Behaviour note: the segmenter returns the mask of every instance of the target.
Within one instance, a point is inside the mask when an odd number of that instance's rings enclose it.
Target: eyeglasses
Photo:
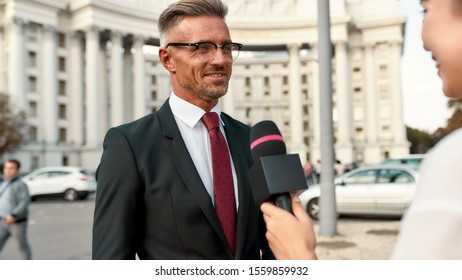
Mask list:
[[[233,61],[237,59],[239,54],[240,48],[241,50],[243,44],[230,42],[231,43],[226,43],[222,45],[218,45],[214,43],[210,42],[186,43],[171,42],[173,43],[167,43],[166,47],[173,46],[178,47],[185,46],[194,47],[196,51],[196,54],[201,62],[210,62],[215,56],[218,48],[220,48],[224,57],[229,59]]]

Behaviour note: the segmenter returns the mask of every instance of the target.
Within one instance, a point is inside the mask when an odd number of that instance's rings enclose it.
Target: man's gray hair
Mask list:
[[[228,12],[228,7],[220,0],[181,0],[170,5],[163,11],[158,20],[158,28],[160,35],[160,41],[161,47],[166,46],[166,37],[185,17],[190,16],[215,16],[220,18],[224,20]]]

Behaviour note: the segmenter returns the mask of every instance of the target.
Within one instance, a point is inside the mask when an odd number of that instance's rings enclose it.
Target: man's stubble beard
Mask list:
[[[229,81],[225,82],[227,83],[220,83],[219,85],[215,85],[212,87],[207,84],[203,82],[201,82],[197,92],[196,89],[191,86],[191,84],[185,81],[181,80],[179,80],[180,85],[184,88],[190,91],[194,92],[202,99],[206,101],[210,101],[217,100],[226,94],[228,90],[228,87]]]

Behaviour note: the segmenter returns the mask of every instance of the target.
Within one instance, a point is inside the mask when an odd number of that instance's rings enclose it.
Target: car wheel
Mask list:
[[[310,217],[315,220],[318,220],[319,216],[319,208],[320,210],[319,203],[319,199],[317,198],[312,198],[307,204],[307,212]]]
[[[72,189],[69,189],[65,191],[64,195],[64,199],[68,201],[74,201],[78,199],[78,194],[76,190]]]

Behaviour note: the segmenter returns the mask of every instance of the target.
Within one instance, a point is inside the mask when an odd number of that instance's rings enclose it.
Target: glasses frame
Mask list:
[[[206,44],[213,45],[215,48],[215,52],[208,60],[203,62],[208,62],[214,59],[215,56],[218,48],[220,48],[224,53],[224,48],[227,46],[232,45],[237,47],[237,53],[236,57],[232,57],[232,50],[231,53],[231,60],[234,61],[238,58],[239,54],[240,51],[243,45],[239,43],[234,42],[230,42],[219,45],[212,42],[198,42],[194,43],[176,42],[171,42],[166,45],[165,48],[167,48],[170,46],[180,47],[185,46],[194,47],[197,55],[197,52],[202,44]],[[199,54],[198,56],[199,60],[204,61],[200,59]]]

